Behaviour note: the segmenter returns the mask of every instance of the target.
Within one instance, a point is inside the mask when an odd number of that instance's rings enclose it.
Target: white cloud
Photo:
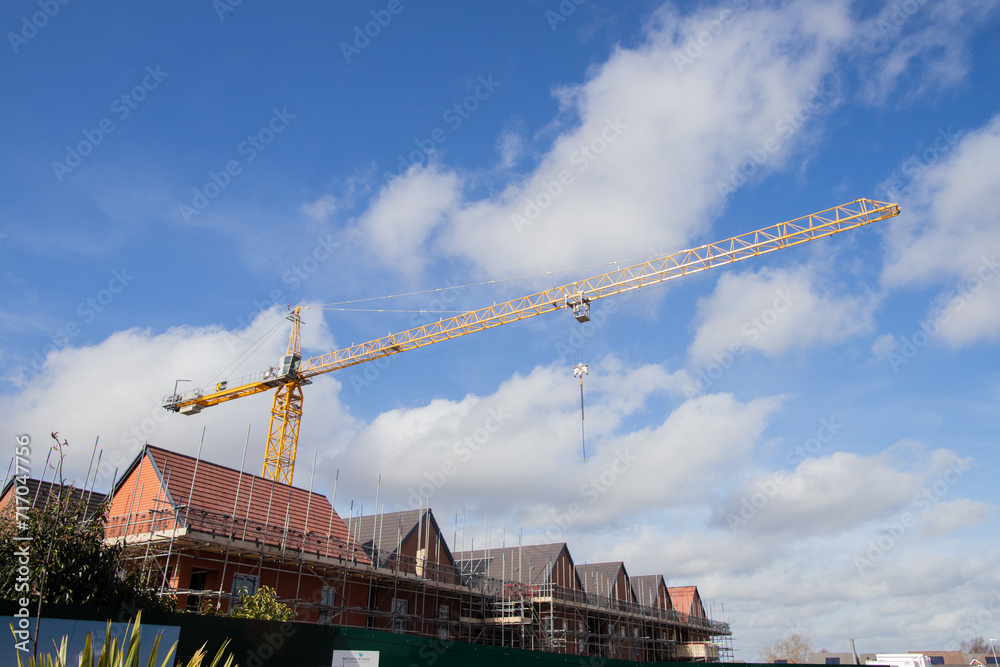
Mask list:
[[[909,461],[920,450],[907,446],[888,450],[871,457],[840,451],[822,457],[805,459],[791,472],[778,471],[753,478],[734,490],[724,502],[717,516],[717,521],[740,533],[751,532],[778,533],[802,537],[819,533],[837,533],[873,520],[883,520],[892,512],[908,506],[914,518],[927,512],[915,499],[928,483],[941,483],[941,476],[953,462],[967,468],[969,461],[960,459],[955,452],[942,449],[920,458],[922,465],[911,470],[905,470],[901,454]]]
[[[515,166],[524,156],[525,151],[524,122],[520,120],[512,120],[506,124],[496,143],[497,150],[500,156],[499,166],[504,169],[509,169]]]
[[[961,583],[944,574],[955,563],[956,529],[987,519],[991,508],[959,497],[958,484],[938,495],[933,484],[954,453],[943,450],[920,455],[919,448],[902,445],[872,457],[838,452],[801,462],[772,500],[742,532],[719,524],[719,498],[735,501],[771,475],[756,463],[762,440],[784,398],[768,397],[742,402],[727,394],[710,394],[682,402],[658,415],[651,408],[680,395],[687,374],[657,365],[630,365],[612,357],[593,363],[587,380],[589,461],[580,461],[578,386],[562,365],[539,367],[526,375],[515,375],[487,395],[434,399],[421,406],[388,410],[362,425],[339,402],[340,383],[324,378],[307,387],[306,412],[300,441],[298,483],[304,485],[312,450],[323,454],[315,486],[330,494],[334,466],[342,469],[338,509],[348,514],[346,498],[372,498],[376,475],[382,474],[381,499],[388,509],[418,501],[415,491],[432,489],[430,502],[447,531],[460,508],[468,509],[470,527],[491,516],[494,543],[499,545],[504,524],[509,545],[523,525],[525,543],[565,539],[578,560],[624,559],[631,573],[663,573],[676,584],[697,583],[705,599],[723,600],[746,650],[781,632],[788,619],[803,618],[822,636],[841,636],[860,615],[883,637],[909,636],[881,619],[889,607],[914,594],[934,609],[950,609],[942,590],[974,609],[976,591],[1000,583],[987,565],[970,556],[961,558]],[[100,433],[106,461],[121,468],[131,460],[130,431],[134,426],[153,443],[194,455],[206,425],[205,459],[238,466],[247,424],[252,424],[247,470],[260,469],[270,397],[266,394],[214,407],[196,416],[165,415],[158,403],[177,377],[205,378],[243,342],[239,331],[206,327],[173,329],[158,335],[139,330],[120,332],[95,346],[60,350],[19,395],[0,398],[0,422],[12,433],[31,432],[40,466],[51,429],[70,439],[70,474],[82,482],[94,436]],[[939,500],[872,572],[858,573],[849,560],[924,487]],[[246,365],[253,370],[272,363],[285,350],[283,330],[270,337]],[[305,346],[328,350],[333,343],[322,324],[308,328]],[[263,314],[248,341],[283,319],[274,309]],[[731,480],[748,468],[759,471],[733,492]],[[932,613],[907,614],[910,622],[932,624]],[[934,549],[954,552],[942,560]],[[965,623],[960,615],[940,622]],[[650,425],[636,428],[636,417]]]
[[[314,202],[301,204],[300,210],[316,222],[326,222],[338,209],[338,203],[337,198],[332,195],[327,194],[322,196]]]
[[[921,528],[924,535],[937,537],[948,534],[958,529],[983,523],[993,515],[995,509],[983,501],[973,501],[967,498],[960,498],[952,501],[939,502],[926,512],[921,521]]]
[[[456,201],[460,182],[456,174],[435,168],[415,166],[382,188],[376,201],[361,218],[358,228],[369,250],[386,264],[404,273],[411,274],[423,267],[425,262],[426,244],[436,225],[448,216]]]
[[[940,325],[939,334],[946,343],[955,348],[981,340],[1000,340],[1000,266],[997,254],[984,258],[978,270],[967,279],[959,282],[955,288],[944,293],[937,300],[935,306],[943,304],[932,309],[931,316],[937,318]]]
[[[554,520],[576,503],[585,511],[573,514],[574,531],[639,514],[646,505],[687,506],[707,494],[706,480],[717,480],[751,454],[782,398],[773,397],[741,402],[726,394],[707,395],[685,402],[663,417],[653,416],[656,426],[634,429],[629,418],[648,412],[648,403],[678,396],[687,375],[656,365],[631,366],[611,357],[592,364],[587,387],[587,462],[581,461],[579,387],[563,365],[539,367],[526,376],[514,375],[490,395],[431,400],[427,405],[385,411],[366,424],[359,423],[339,401],[340,382],[322,377],[308,387],[299,448],[299,485],[311,450],[322,455],[316,487],[330,489],[334,466],[352,471],[342,482],[341,498],[368,495],[368,479],[382,474],[386,506],[413,504],[418,489],[429,493],[432,507],[508,513],[528,529],[564,531]],[[189,454],[197,453],[203,427],[207,427],[204,455],[208,460],[238,465],[248,424],[252,427],[246,470],[260,469],[271,398],[271,392],[208,408],[193,417],[164,412],[160,403],[178,377],[196,380],[179,386],[182,391],[271,366],[285,350],[285,322],[278,308],[261,313],[247,329],[230,331],[220,327],[178,327],[159,334],[137,329],[120,332],[93,346],[65,348],[49,355],[44,371],[26,381],[20,392],[0,397],[0,420],[11,435],[30,433],[39,458],[48,449],[47,434],[56,430],[72,444],[67,462],[68,476],[82,483],[94,437],[99,435],[104,457],[98,487],[108,487],[114,468],[124,469],[145,441]],[[303,349],[330,350],[334,343],[322,321],[313,317],[303,333]],[[241,367],[213,376],[224,362],[252,349]]]
[[[893,334],[885,334],[876,338],[871,347],[871,351],[876,360],[882,361],[892,352],[896,349],[897,345],[895,338]]]
[[[997,0],[970,0],[961,2],[886,2],[879,13],[858,27],[859,38],[856,59],[864,77],[863,97],[871,102],[882,103],[898,97],[902,82],[909,83],[904,94],[907,101],[914,101],[928,94],[958,84],[969,72],[969,37],[976,28],[988,21],[998,5]]]
[[[997,258],[1000,247],[1000,228],[996,224],[995,211],[1000,210],[1000,192],[995,174],[1000,170],[1000,118],[999,114],[983,127],[934,153],[934,159],[912,161],[908,170],[914,177],[901,203],[903,214],[889,226],[886,264],[882,277],[883,285],[894,289],[946,284],[947,288],[932,304],[929,316],[940,323],[937,335],[949,345],[958,346],[984,339],[996,339],[1000,334],[1000,265]]]
[[[823,457],[802,461],[742,532],[731,532],[724,517],[777,472],[760,468],[761,444],[785,402],[779,395],[740,401],[728,394],[710,394],[677,403],[690,378],[683,372],[606,358],[593,364],[587,380],[588,462],[580,461],[579,387],[562,366],[541,366],[479,396],[442,397],[382,412],[362,424],[341,404],[338,381],[324,377],[307,388],[297,482],[314,451],[323,454],[316,486],[329,494],[333,467],[343,468],[338,509],[347,514],[346,498],[372,498],[379,472],[386,509],[413,502],[422,486],[443,524],[463,506],[477,525],[483,517],[527,528],[529,540],[565,539],[580,559],[623,558],[632,573],[662,572],[675,583],[697,583],[705,597],[724,600],[745,658],[798,620],[818,637],[846,637],[863,626],[867,645],[904,651],[890,642],[916,634],[939,646],[955,641],[964,621],[986,607],[985,592],[1000,585],[994,557],[978,542],[963,542],[960,529],[989,519],[991,507],[961,497],[938,501],[872,570],[859,574],[850,560],[933,479],[944,454],[908,463],[895,453],[869,455],[825,450]],[[758,10],[738,1],[683,18],[668,7],[658,14],[638,48],[619,48],[582,83],[556,91],[562,110],[533,144],[526,129],[508,127],[496,142],[501,169],[519,166],[538,156],[538,166],[490,197],[469,194],[477,180],[438,164],[413,169],[382,190],[351,227],[361,245],[380,261],[410,276],[442,256],[467,259],[475,271],[502,276],[645,254],[653,244],[667,251],[705,240],[711,220],[726,205],[721,191],[745,165],[756,179],[792,164],[819,123],[812,121],[838,103],[827,84],[843,53],[871,37],[850,22],[848,3],[789,2]],[[10,432],[31,432],[43,455],[48,430],[70,437],[72,468],[81,478],[96,433],[108,453],[131,457],[128,443],[133,427],[154,443],[193,454],[207,424],[205,458],[237,466],[247,425],[253,424],[247,469],[258,470],[271,394],[214,407],[194,417],[164,414],[158,403],[177,377],[201,379],[230,357],[241,332],[204,327],[120,332],[96,346],[64,349],[17,395],[0,397],[0,421]],[[919,172],[902,217],[893,221],[885,285],[894,288],[969,280],[984,248],[998,248],[995,226],[998,120],[934,159],[903,165]],[[807,268],[727,274],[700,304],[690,358],[701,364],[734,341],[771,358],[808,345],[833,344],[871,328],[872,299],[835,291]],[[963,45],[953,40],[963,24],[976,22],[966,3],[915,3],[928,18],[950,11],[947,34],[936,36],[918,14],[905,37],[870,59],[872,89],[894,95],[905,76],[920,75],[928,82],[916,94],[952,84],[964,76]],[[993,279],[961,305],[941,297],[949,315],[941,334],[955,345],[996,335],[1000,280]],[[349,189],[339,200],[328,195],[302,205],[303,214],[320,227],[362,195]],[[271,364],[284,351],[285,337],[276,334],[246,364],[249,371]],[[698,43],[706,27],[728,5],[737,9],[706,46]],[[334,348],[330,333],[310,326],[305,344],[324,351]],[[768,321],[780,288],[797,296],[772,324]],[[884,333],[872,347],[878,357],[890,353],[897,336]],[[266,330],[281,314],[268,310],[247,340]],[[540,210],[528,224],[513,224],[531,202]],[[761,164],[747,159],[771,144]],[[800,111],[805,124],[785,120]]]
[[[654,365],[629,367],[610,357],[592,366],[587,380],[588,406],[586,417],[588,461],[581,461],[580,420],[578,385],[562,366],[539,367],[526,376],[515,375],[490,396],[467,396],[460,400],[435,400],[423,406],[387,411],[360,430],[350,449],[337,463],[352,468],[377,466],[386,488],[395,489],[387,504],[416,506],[421,495],[430,495],[431,506],[475,509],[476,513],[513,513],[520,524],[544,534],[548,528],[564,532],[555,518],[568,512],[577,528],[634,516],[650,506],[688,505],[707,492],[706,481],[719,478],[750,453],[783,399],[764,398],[742,403],[727,395],[708,395],[682,404],[653,427],[632,431],[625,427],[628,417],[643,412],[648,401],[659,392],[678,392],[685,376]],[[575,503],[581,507],[577,514],[570,509]]]
[[[846,4],[793,2],[780,7],[738,10],[728,16],[710,45],[701,48],[696,40],[709,22],[719,19],[719,8],[684,17],[665,7],[649,26],[645,43],[634,49],[619,48],[582,83],[557,90],[561,111],[550,128],[558,133],[534,170],[489,199],[466,200],[449,210],[457,176],[438,168],[428,170],[443,197],[420,195],[434,202],[416,224],[404,222],[414,194],[404,197],[384,189],[368,214],[372,221],[365,227],[373,237],[383,260],[394,263],[407,251],[415,254],[435,229],[441,234],[432,248],[441,255],[463,257],[490,276],[550,270],[647,254],[651,245],[680,250],[706,231],[708,223],[724,206],[719,184],[729,183],[749,154],[768,144],[761,173],[782,165],[798,145],[803,123],[786,121],[789,115],[807,108],[807,118],[815,115],[817,91],[832,68],[837,50],[852,36]],[[503,140],[504,163],[514,160],[514,146]]]
[[[834,344],[872,328],[873,299],[847,295],[841,296],[819,287],[817,277],[807,268],[785,269],[764,269],[758,271],[721,275],[712,295],[698,300],[697,330],[689,348],[690,359],[696,364],[709,364],[733,350],[756,350],[769,357],[777,357],[790,350],[801,349],[817,344]]]
[[[0,421],[9,440],[16,433],[29,433],[34,444],[31,475],[40,476],[52,430],[71,443],[66,465],[68,477],[82,484],[95,437],[99,436],[104,455],[98,489],[108,490],[115,467],[121,472],[146,441],[192,455],[197,452],[203,427],[207,428],[203,455],[209,460],[238,466],[248,425],[252,426],[247,469],[258,470],[262,463],[272,396],[270,392],[208,408],[195,417],[169,413],[161,408],[161,398],[171,393],[178,377],[195,381],[178,385],[181,392],[196,386],[212,386],[219,380],[260,371],[274,364],[286,350],[287,336],[283,314],[276,308],[261,313],[248,329],[228,331],[218,326],[173,328],[159,334],[137,328],[119,332],[92,346],[64,348],[49,354],[43,371],[26,381],[18,393],[0,396]],[[301,438],[307,451],[317,441],[334,441],[351,430],[351,421],[335,398],[340,385],[333,380],[317,382],[307,388],[307,404],[323,404],[324,419],[319,419],[320,411],[303,419]],[[315,318],[303,334],[303,347],[327,350],[334,344],[323,322]],[[226,362],[249,350],[275,323],[280,325],[238,368],[230,367],[227,373],[211,377]]]
[[[827,532],[798,524],[804,530],[731,532],[727,526],[714,530],[685,508],[686,518],[648,517],[644,527],[636,532],[610,529],[570,541],[574,557],[623,559],[631,573],[663,573],[670,584],[697,584],[704,601],[715,601],[714,616],[729,621],[738,632],[737,657],[748,660],[760,647],[789,632],[801,632],[832,651],[847,650],[845,637],[855,636],[874,651],[901,652],[913,649],[912,636],[924,637],[928,645],[947,647],[984,631],[981,620],[1000,587],[994,557],[982,547],[981,539],[939,534],[930,539],[925,531],[933,511],[918,518],[919,523],[894,541],[870,566],[860,572],[852,560],[877,540],[885,519],[875,519],[852,525],[841,521],[842,530]],[[899,461],[889,467],[895,477],[916,473]],[[858,626],[866,627],[863,636],[856,635]],[[816,519],[839,521],[830,515]]]
[[[903,214],[890,223],[887,240],[889,246],[883,280],[888,287],[921,286],[938,283],[950,279],[967,277],[978,269],[985,253],[1000,246],[1000,228],[996,227],[994,212],[1000,204],[1000,192],[996,187],[996,174],[1000,166],[1000,114],[983,127],[949,143],[931,147],[915,160],[903,164],[913,179],[905,191]]]

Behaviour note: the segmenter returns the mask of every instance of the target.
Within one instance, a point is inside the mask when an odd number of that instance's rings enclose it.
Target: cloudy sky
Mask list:
[[[524,542],[567,541],[578,563],[622,559],[631,574],[663,573],[674,584],[697,584],[715,616],[732,622],[737,658],[754,660],[760,648],[793,631],[809,635],[818,649],[876,651],[956,648],[963,638],[1000,633],[997,497],[1000,306],[1000,9],[993,0],[670,3],[608,0],[392,1],[281,6],[249,0],[105,5],[14,0],[0,8],[3,31],[0,182],[0,434],[10,452],[19,433],[33,439],[32,472],[39,475],[54,431],[70,441],[66,474],[82,484],[96,438],[103,456],[96,487],[106,489],[145,441],[195,455],[224,464],[244,467],[260,470],[271,398],[267,393],[216,406],[196,416],[167,415],[159,406],[165,394],[268,368],[286,348],[288,304],[304,306],[303,347],[315,355],[606,270],[619,262],[718,240],[864,197],[900,203],[901,216],[846,234],[594,304],[593,320],[583,326],[563,311],[319,377],[306,388],[296,484],[333,494],[342,516],[374,509],[377,483],[386,511],[429,502],[460,546]],[[579,387],[571,368],[586,362],[586,462],[582,455]]]

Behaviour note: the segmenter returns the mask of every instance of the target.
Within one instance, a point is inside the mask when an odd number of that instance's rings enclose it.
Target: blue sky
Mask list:
[[[99,488],[146,442],[196,454],[204,427],[206,459],[238,466],[249,427],[246,469],[260,468],[271,395],[241,399],[187,418],[158,408],[180,377],[199,385],[273,365],[287,343],[286,304],[304,305],[303,347],[314,355],[402,330],[445,312],[473,309],[606,270],[599,265],[715,241],[864,197],[900,203],[902,215],[877,225],[594,305],[594,320],[583,326],[561,312],[324,376],[307,388],[295,483],[331,493],[339,469],[338,511],[372,511],[378,477],[386,510],[408,507],[421,489],[450,529],[465,511],[467,544],[508,540],[567,541],[578,563],[623,559],[631,574],[662,573],[676,584],[695,583],[734,629],[736,657],[748,659],[786,632],[804,632],[818,648],[882,651],[956,647],[961,640],[1000,631],[990,591],[1000,594],[995,486],[1000,319],[1000,82],[997,2],[753,2],[691,3],[567,1],[302,3],[279,9],[256,0],[101,6],[15,1],[0,8],[3,30],[0,185],[0,417],[6,441],[30,433],[39,471],[53,430],[71,441],[66,470],[82,482],[96,437],[103,449]],[[582,461],[576,362],[587,362],[587,462]],[[565,168],[573,180],[550,199],[540,197]],[[321,305],[404,311],[382,313],[320,309]],[[420,294],[349,305],[340,302],[414,292]]]

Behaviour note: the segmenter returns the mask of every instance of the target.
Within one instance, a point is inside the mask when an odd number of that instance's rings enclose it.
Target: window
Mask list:
[[[397,615],[405,616],[408,612],[408,599],[393,598],[392,603],[392,612],[393,616],[391,630],[398,633],[402,633],[406,632],[408,627],[406,618],[396,618]]]
[[[332,623],[333,616],[333,612],[332,608],[335,604],[336,598],[336,589],[331,586],[324,585],[322,588],[320,603],[321,607],[319,613],[318,623]]]
[[[788,660],[786,659],[775,659],[772,664],[788,664]]]
[[[231,588],[232,597],[230,604],[230,611],[239,608],[240,604],[241,594],[251,595],[255,594],[259,586],[260,580],[260,576],[236,573],[233,578],[232,589]]]
[[[986,664],[998,664],[996,656],[986,656]]]
[[[829,657],[825,658],[825,664],[832,665],[837,665],[841,664],[840,659],[839,657]]]
[[[930,656],[930,663],[933,665],[945,665],[944,656]]]
[[[189,586],[189,590],[196,591],[206,590],[208,572],[204,570],[192,570]],[[197,595],[189,594],[186,603],[185,608],[190,611],[196,611],[200,608],[201,602],[201,598]]]
[[[446,621],[450,620],[450,606],[447,604],[440,604],[438,612],[438,619],[441,620]]]
[[[238,600],[240,591],[245,588],[248,595],[252,595],[256,593],[260,583],[260,577],[256,575],[242,574],[238,573],[234,575],[231,592]]]

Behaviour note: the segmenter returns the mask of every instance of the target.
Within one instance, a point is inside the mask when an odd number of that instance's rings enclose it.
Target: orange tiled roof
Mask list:
[[[146,456],[154,465],[164,491],[163,503],[177,510],[179,519],[203,530],[218,523],[222,533],[222,521],[235,520],[237,527],[247,527],[243,534],[246,539],[256,539],[268,543],[280,543],[285,533],[310,534],[305,549],[313,552],[320,543],[347,545],[350,540],[346,527],[325,496],[207,461],[147,444],[144,450],[121,479],[119,487]],[[362,550],[358,549],[358,559],[367,560]]]
[[[674,609],[680,612],[695,616],[704,617],[704,611],[701,607],[700,597],[696,586],[686,586],[682,587],[668,587],[668,591],[672,600]]]

